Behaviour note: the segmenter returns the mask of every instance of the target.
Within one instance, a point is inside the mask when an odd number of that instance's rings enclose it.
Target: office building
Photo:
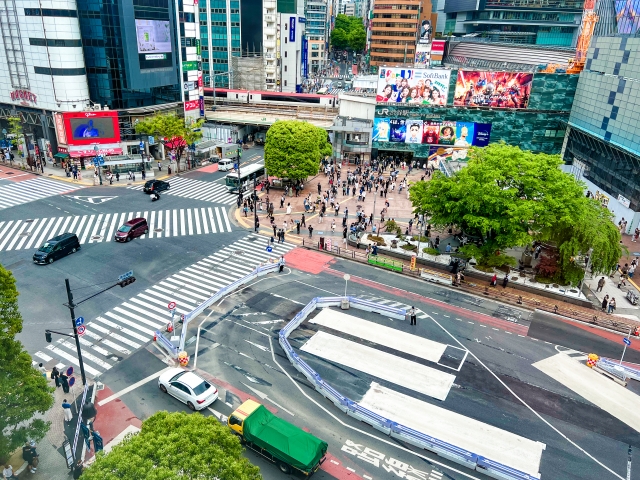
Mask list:
[[[413,64],[415,55],[416,43],[422,17],[431,16],[431,3],[427,0],[409,0],[399,3],[393,0],[373,0],[373,16],[370,22],[370,62],[371,66]]]
[[[343,5],[344,9],[343,14],[349,16],[355,16],[356,14],[356,6],[355,2],[345,2]]]
[[[637,32],[637,17],[631,30],[619,27],[620,35],[594,37],[589,48],[584,70],[581,72],[569,121],[563,157],[567,165],[566,169],[587,184],[587,188],[614,214],[616,223],[624,217],[628,224],[626,233],[631,233],[640,225],[640,144],[637,133],[640,126],[640,39],[627,36]]]
[[[322,50],[317,50],[314,52],[318,53],[317,62],[318,69],[324,68],[326,62],[329,43],[329,37],[330,19],[327,15],[329,10],[327,4],[327,0],[306,0],[305,4],[304,15],[306,19],[306,37],[309,42],[324,42],[325,48]]]
[[[200,17],[199,21],[203,77],[204,85],[211,86],[215,77],[215,85],[219,87],[229,87],[232,58],[241,56],[240,11],[240,0],[199,0]],[[233,78],[231,74],[231,83]]]
[[[305,18],[292,14],[280,13],[278,26],[279,36],[279,63],[278,80],[280,88],[279,91],[292,93],[301,91],[303,80],[307,75],[307,55],[308,43],[305,37]]]
[[[575,46],[579,30],[584,0],[533,0],[525,2],[518,0],[486,0],[482,1],[458,0],[438,0],[438,20],[435,31],[444,35],[469,36],[478,38],[485,42],[507,42],[512,43],[571,47]]]

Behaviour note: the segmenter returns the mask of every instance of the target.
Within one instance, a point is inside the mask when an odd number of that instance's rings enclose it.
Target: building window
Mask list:
[[[72,76],[85,75],[86,73],[85,68],[58,68],[38,67],[34,67],[34,73],[42,75],[67,76]]]
[[[287,58],[287,52],[285,50],[284,54],[284,57]]]
[[[287,80],[284,80],[284,86],[287,86]]]
[[[285,64],[284,68],[284,71],[287,72],[287,66]]]
[[[51,9],[29,8],[24,8],[25,16],[38,16],[61,17],[70,17],[77,18],[77,10],[61,9]]]
[[[82,47],[82,43],[80,39],[69,40],[61,39],[51,39],[33,38],[29,38],[30,45],[35,46],[61,47]]]

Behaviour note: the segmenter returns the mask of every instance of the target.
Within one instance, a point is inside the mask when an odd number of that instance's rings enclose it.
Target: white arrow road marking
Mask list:
[[[112,199],[118,198],[118,196],[73,196],[70,198],[73,198],[79,201],[94,204],[99,204],[104,203]]]

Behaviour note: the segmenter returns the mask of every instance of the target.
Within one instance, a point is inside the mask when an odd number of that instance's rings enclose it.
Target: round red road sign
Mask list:
[[[172,302],[174,301],[170,302],[169,303],[167,307],[170,311],[171,310],[175,309],[177,305],[176,306],[176,302]]]
[[[77,327],[77,331],[78,335],[84,335],[86,331],[86,327],[83,325]]]

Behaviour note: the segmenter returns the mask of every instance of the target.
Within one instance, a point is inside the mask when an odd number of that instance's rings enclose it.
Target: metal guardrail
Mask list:
[[[442,457],[496,479],[505,480],[539,480],[540,476],[533,476],[443,441],[386,418],[361,406],[336,390],[322,379],[320,375],[301,359],[288,342],[288,338],[291,332],[299,327],[313,310],[330,306],[338,306],[346,299],[352,307],[382,313],[386,315],[402,318],[406,317],[406,310],[352,297],[315,297],[279,332],[279,342],[290,362],[299,372],[303,374],[319,393],[329,400],[343,412],[370,425],[377,430],[385,434],[420,448],[429,450]]]
[[[551,299],[547,300],[543,298],[530,296],[527,292],[519,291],[513,294],[511,289],[496,288],[488,286],[488,278],[486,284],[477,284],[475,279],[467,278],[467,280],[457,287],[475,295],[488,297],[493,300],[532,310],[539,310],[543,312],[556,314],[585,323],[617,331],[626,335],[631,328],[632,332],[640,323],[632,323],[626,319],[607,314],[595,309],[590,309],[560,301],[556,302]],[[303,247],[328,253],[339,257],[364,263],[368,263],[368,256],[360,250],[332,245],[331,250],[319,248],[319,243],[303,239]],[[420,269],[411,270],[408,264],[402,262],[402,269],[397,271],[403,274],[420,278]]]
[[[623,380],[629,379],[633,379],[640,382],[640,368],[634,368],[629,366],[607,358],[599,358],[596,364],[598,367]]]

